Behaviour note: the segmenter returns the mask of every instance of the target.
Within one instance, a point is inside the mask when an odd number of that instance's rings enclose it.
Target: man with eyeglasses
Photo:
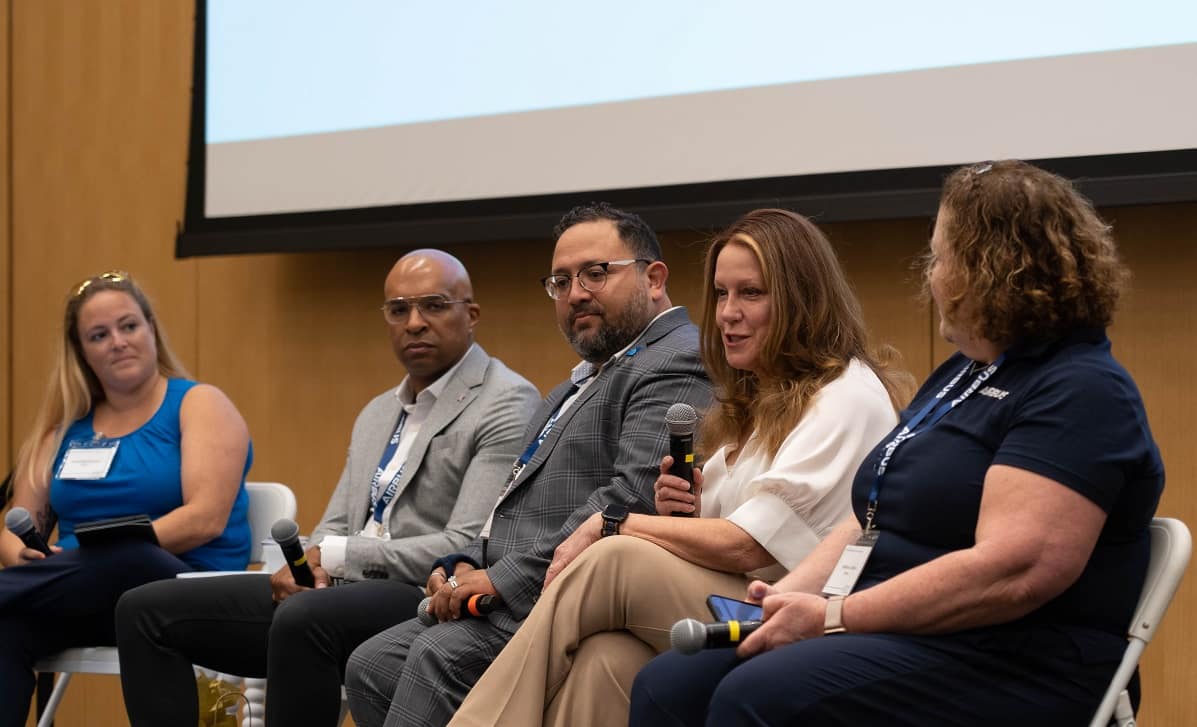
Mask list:
[[[471,688],[529,613],[543,588],[546,571],[558,547],[594,513],[603,513],[603,535],[616,534],[629,512],[654,513],[652,487],[669,444],[664,419],[669,406],[683,401],[701,410],[707,406],[712,392],[699,358],[698,335],[684,308],[672,306],[665,288],[668,274],[655,233],[638,217],[601,203],[570,210],[557,226],[551,274],[541,281],[554,304],[561,332],[583,360],[545,400],[524,433],[523,452],[510,468],[501,495],[480,535],[461,552],[442,556],[428,574],[429,611],[438,623],[429,627],[415,619],[391,628],[363,643],[351,656],[346,674],[346,688],[355,722],[361,727],[446,724]],[[500,605],[485,618],[466,618],[461,609],[472,596],[493,596]]]
[[[286,566],[268,578],[237,576],[166,581],[129,592],[117,607],[117,629],[126,704],[132,725],[196,724],[198,708],[192,662],[238,676],[268,677],[266,722],[276,725],[336,725],[340,716],[342,675],[351,650],[367,638],[414,615],[430,565],[439,555],[463,547],[479,532],[522,445],[522,432],[540,400],[538,390],[472,341],[481,308],[474,302],[468,273],[456,258],[439,250],[419,250],[401,257],[386,279],[383,312],[393,350],[408,374],[398,387],[376,397],[361,411],[353,428],[345,469],[305,552],[316,579],[316,589],[298,587]],[[347,583],[326,589],[334,577]]]

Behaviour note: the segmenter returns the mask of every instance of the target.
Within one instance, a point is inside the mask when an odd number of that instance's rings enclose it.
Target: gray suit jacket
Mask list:
[[[668,436],[664,423],[667,408],[678,402],[688,403],[701,411],[709,405],[712,391],[698,353],[698,332],[683,308],[668,312],[653,323],[628,353],[607,365],[559,420],[496,508],[484,563],[491,581],[508,608],[491,615],[491,622],[512,632],[532,608],[541,591],[546,570],[556,547],[584,520],[610,503],[622,503],[635,512],[654,513],[652,486],[659,472],[660,459],[668,452]],[[532,440],[572,389],[568,379],[549,393],[524,433],[524,443]],[[476,538],[463,552],[481,564],[483,558],[481,538]]]
[[[363,579],[363,572],[383,572],[394,578],[423,586],[435,558],[459,549],[478,534],[500,492],[512,464],[522,450],[522,433],[539,400],[539,393],[533,385],[476,346],[471,348],[436,402],[411,447],[387,525],[393,539],[386,541],[352,535],[362,529],[370,510],[370,484],[402,408],[394,389],[375,397],[360,413],[354,425],[345,466],[322,519],[309,540],[316,545],[327,535],[349,535],[345,574],[349,580]]]

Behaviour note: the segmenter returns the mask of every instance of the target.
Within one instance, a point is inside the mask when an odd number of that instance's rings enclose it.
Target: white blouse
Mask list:
[[[873,371],[859,360],[853,360],[841,376],[818,391],[795,428],[789,433],[774,456],[763,451],[754,431],[733,465],[726,464],[727,446],[719,448],[705,464],[701,516],[724,517],[746,531],[777,560],[777,564],[750,574],[757,578],[774,581],[795,567],[837,525],[851,514],[850,496],[853,479],[865,455],[897,424],[897,417],[885,387]]]

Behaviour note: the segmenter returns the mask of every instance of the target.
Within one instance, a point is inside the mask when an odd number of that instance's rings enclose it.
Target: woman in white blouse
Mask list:
[[[910,376],[883,365],[870,349],[859,306],[827,238],[807,219],[785,210],[765,209],[748,213],[715,239],[706,256],[701,351],[718,400],[704,418],[698,444],[711,454],[703,471],[696,469],[694,495],[684,481],[667,474],[672,461],[666,456],[654,486],[658,515],[630,514],[615,537],[601,538],[603,520],[597,512],[558,547],[540,600],[512,639],[470,693],[450,725],[625,725],[629,690],[636,672],[655,655],[669,648],[669,629],[679,618],[707,619],[705,600],[710,593],[739,598],[752,578],[775,580],[801,561],[850,512],[849,489],[860,460],[896,422],[896,409],[912,389]],[[668,517],[675,512],[699,517]]]

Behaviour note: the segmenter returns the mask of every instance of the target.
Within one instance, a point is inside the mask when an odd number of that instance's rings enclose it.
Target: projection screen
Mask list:
[[[553,217],[575,202],[599,197],[639,209],[657,226],[720,224],[755,203],[785,204],[828,220],[927,214],[945,168],[982,159],[1014,157],[1036,160],[1088,181],[1099,204],[1166,201],[1197,197],[1197,3],[1159,0],[966,3],[940,1],[823,3],[701,0],[476,3],[467,5],[363,0],[333,5],[309,0],[209,0],[198,3],[195,91],[186,225],[179,239],[179,254],[437,243],[545,235]]]

